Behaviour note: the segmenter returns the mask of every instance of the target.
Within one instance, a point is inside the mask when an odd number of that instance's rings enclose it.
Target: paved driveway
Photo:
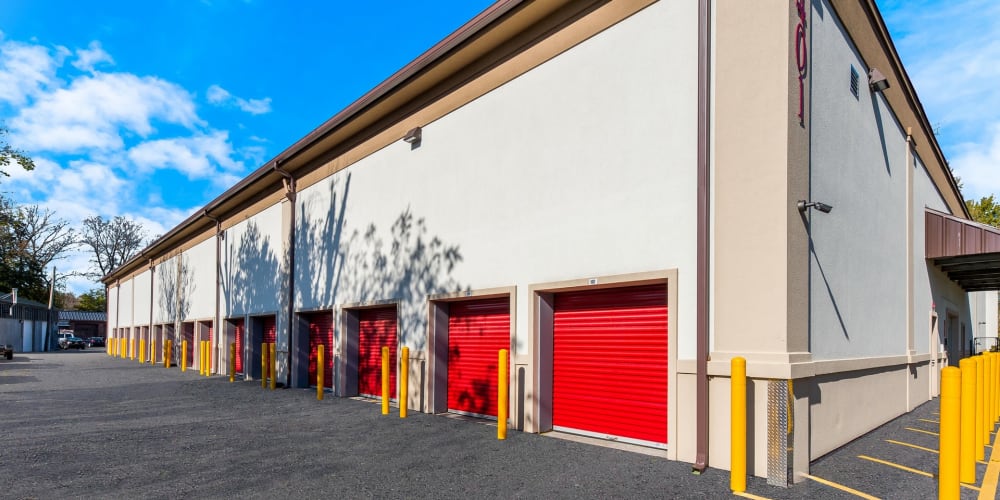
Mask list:
[[[485,498],[731,498],[728,472],[711,469],[701,476],[692,475],[689,464],[511,430],[506,441],[498,442],[493,424],[414,413],[404,420],[380,414],[380,404],[330,397],[316,402],[314,390],[263,390],[254,382],[229,383],[225,376],[199,377],[196,370],[184,372],[111,357],[98,350],[18,354],[13,361],[0,361],[0,497],[7,498]],[[932,452],[890,443],[887,438],[937,449],[932,436],[905,428],[933,430],[936,400],[813,464],[813,475],[883,498],[929,498],[935,496],[933,479],[857,457],[865,455],[933,472],[937,457]],[[747,491],[764,498],[858,498],[853,494],[810,480],[788,489],[768,487],[762,479],[750,478]],[[975,498],[976,491],[965,490],[963,498]]]

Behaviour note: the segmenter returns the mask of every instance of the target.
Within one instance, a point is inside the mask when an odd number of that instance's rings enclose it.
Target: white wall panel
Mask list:
[[[198,244],[180,256],[180,268],[179,272],[180,280],[181,300],[180,314],[182,319],[205,319],[212,318],[215,313],[216,261],[216,239],[212,237]]]
[[[151,284],[151,272],[147,270],[134,278],[133,281],[134,308],[133,306],[134,322],[137,325],[149,325],[150,318]]]
[[[156,266],[153,290],[153,324],[172,323],[176,320],[177,301],[176,297],[178,286],[178,257],[172,257]]]
[[[120,283],[119,294],[120,292],[118,318],[120,327],[128,327],[133,326],[133,282],[130,280],[125,280]]]
[[[222,290],[221,311],[222,317],[228,317],[274,311],[278,309],[278,295],[281,289],[278,282],[284,251],[284,241],[281,230],[281,205],[277,204],[226,230],[223,244],[222,259]]]
[[[117,286],[112,286],[107,289],[107,326],[109,334],[113,328],[118,326],[118,305],[119,290]]]
[[[828,3],[812,9],[811,100],[811,156],[810,197],[834,206],[832,213],[824,214],[814,210],[808,213],[812,243],[810,278],[810,349],[815,360],[905,354],[907,344],[906,333],[906,218],[906,148],[905,135],[881,95],[869,93],[866,83],[866,69]],[[860,75],[860,95],[857,99],[850,91],[850,72],[852,65]]]
[[[696,4],[692,2],[660,2],[526,74],[424,128],[422,145],[414,149],[401,140],[300,194],[296,249],[296,308],[311,309],[346,303],[402,299],[400,320],[404,343],[419,348],[425,344],[426,294],[511,285],[518,285],[517,348],[523,353],[530,339],[528,286],[536,283],[679,267],[678,325],[681,357],[694,357],[696,237]]]

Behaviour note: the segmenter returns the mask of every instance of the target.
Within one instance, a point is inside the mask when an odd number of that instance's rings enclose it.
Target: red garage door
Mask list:
[[[448,344],[448,410],[495,417],[497,413],[497,402],[498,350],[510,348],[510,330],[509,297],[485,300],[456,302],[449,304]]]
[[[319,346],[323,345],[324,355],[324,387],[332,387],[332,375],[333,361],[332,357],[333,335],[333,321],[331,312],[325,312],[306,316],[309,326],[309,385],[317,386],[317,363]]]
[[[243,369],[244,343],[244,322],[241,318],[236,320],[231,320],[233,326],[235,349],[235,359],[234,361],[235,373],[240,374],[244,373]]]
[[[276,343],[276,320],[274,316],[265,317],[263,321],[263,343]]]
[[[391,307],[359,310],[358,375],[358,392],[365,395],[381,397],[381,349],[384,345],[389,348],[390,363],[390,398],[396,398],[396,368],[397,328],[396,307]]]
[[[582,431],[599,435],[620,437],[654,443],[667,443],[667,362],[668,358],[667,299],[664,285],[646,286],[557,294],[555,298],[553,334],[553,426],[563,430]]]
[[[192,368],[197,366],[197,361],[194,356],[194,323],[184,323],[182,326],[182,341],[187,341],[187,352],[186,352],[188,367]]]

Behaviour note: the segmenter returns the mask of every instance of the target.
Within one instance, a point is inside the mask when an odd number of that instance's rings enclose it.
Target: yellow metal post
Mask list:
[[[119,353],[121,358],[123,359],[127,358],[127,340],[126,338],[122,338],[121,340],[120,338],[120,348]]]
[[[198,362],[197,360],[198,365],[199,375],[202,376],[204,375],[204,341],[199,339],[198,344]]]
[[[268,343],[261,343],[261,386],[263,390],[267,387],[268,375]]]
[[[140,338],[139,343],[138,362],[141,364],[145,362],[145,339],[141,339]]]
[[[731,467],[730,487],[733,492],[746,492],[746,412],[747,396],[746,373],[746,360],[741,357],[734,357],[731,361]]]
[[[390,396],[389,389],[389,347],[382,347],[381,354],[382,369],[381,374],[382,415],[389,415],[389,400]]]
[[[976,377],[975,362],[971,357],[960,360],[960,367],[962,379],[961,394],[960,450],[960,481],[964,483],[976,483],[975,437],[976,433],[975,423]]]
[[[181,364],[181,372],[185,372],[187,368],[187,357],[188,343],[187,339],[182,341]]]
[[[508,363],[508,349],[501,349],[498,353],[498,379],[497,424],[497,440],[506,440],[508,421],[509,390]]]
[[[229,379],[231,383],[235,382],[235,370],[236,350],[236,346],[235,342],[230,344],[229,367]]]
[[[409,361],[409,351],[408,347],[401,347],[400,371],[399,375],[400,381],[400,393],[398,397],[399,405],[399,414],[400,418],[406,418],[408,409],[408,383]]]
[[[975,434],[976,460],[980,461],[985,459],[984,439],[988,439],[984,434],[985,425],[984,420],[984,403],[983,398],[984,390],[983,361],[983,356],[980,355],[973,358],[975,365],[976,388],[975,403]]]
[[[317,345],[317,379],[316,383],[317,387],[317,400],[323,401],[324,391],[324,370],[325,364],[324,345]]]
[[[941,379],[939,447],[938,494],[939,500],[952,499],[958,499],[960,495],[959,473],[960,443],[960,426],[962,374],[958,367],[951,366],[943,369]]]
[[[163,351],[164,368],[170,368],[171,364],[172,352],[172,340],[165,340],[164,343],[164,353]]]
[[[276,385],[276,358],[275,354],[276,350],[276,343],[269,343],[269,353],[270,375],[270,389],[275,391]]]
[[[988,396],[986,404],[986,410],[987,426],[991,431],[995,423],[995,416],[996,380],[995,364],[996,358],[995,354],[991,352],[986,357],[988,369],[986,373],[987,379]]]

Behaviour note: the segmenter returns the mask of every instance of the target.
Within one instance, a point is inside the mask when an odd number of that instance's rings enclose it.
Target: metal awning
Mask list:
[[[1000,290],[1000,229],[970,221],[928,209],[925,212],[925,257],[947,274],[949,278],[967,291]]]

